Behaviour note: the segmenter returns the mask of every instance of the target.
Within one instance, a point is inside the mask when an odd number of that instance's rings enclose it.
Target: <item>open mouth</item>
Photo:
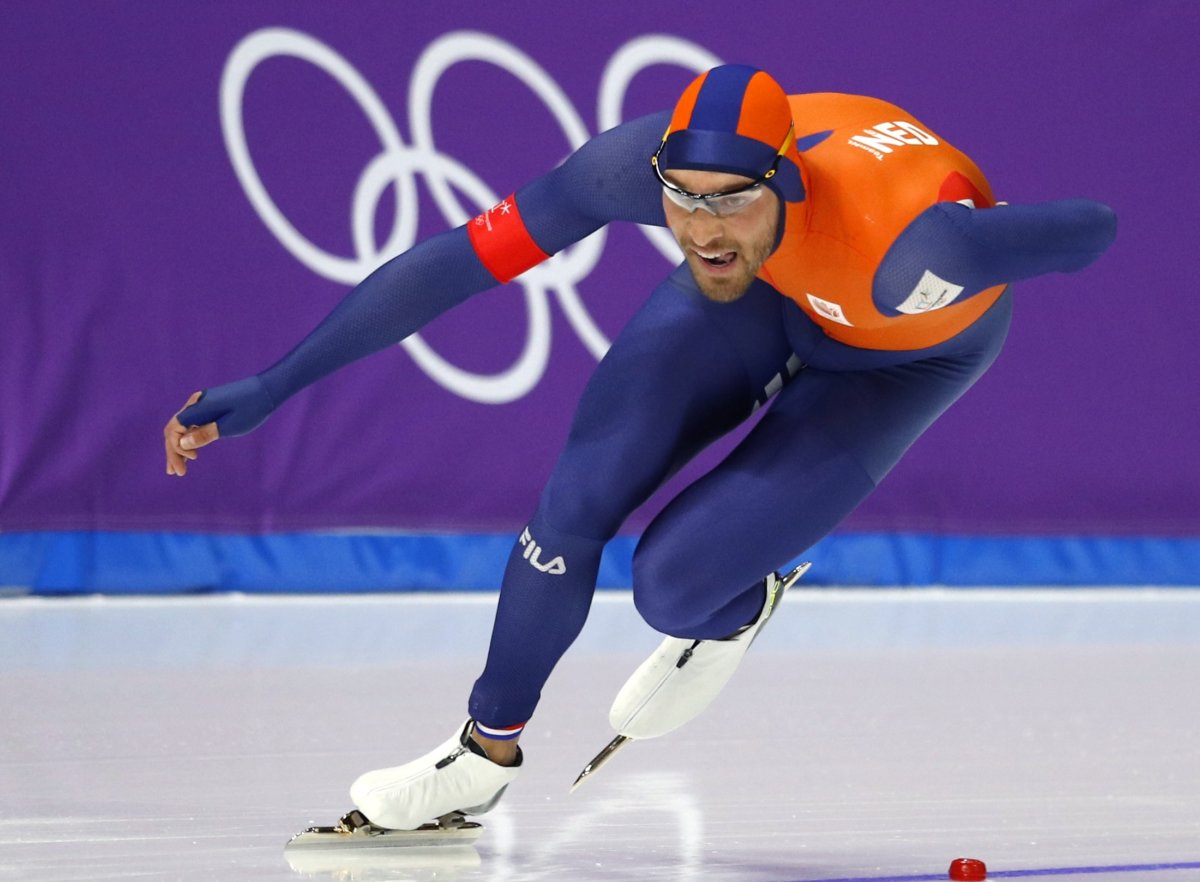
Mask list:
[[[732,264],[738,255],[733,251],[723,252],[704,252],[693,248],[694,253],[709,266],[715,269],[725,268]]]

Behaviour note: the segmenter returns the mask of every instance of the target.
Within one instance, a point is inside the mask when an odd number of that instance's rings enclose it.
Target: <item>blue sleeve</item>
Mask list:
[[[617,220],[665,227],[661,189],[653,173],[650,158],[660,141],[670,117],[668,111],[641,118],[606,131],[585,144],[556,169],[517,192],[517,201],[530,234],[545,253],[554,254],[611,221]]]
[[[281,360],[256,376],[206,390],[200,401],[178,414],[183,425],[199,425],[216,420],[221,436],[244,434],[262,423],[273,410],[298,391],[355,360],[395,344],[472,295],[495,286],[496,280],[477,257],[464,226],[427,240],[387,262],[354,288],[322,323]],[[590,140],[553,171],[517,191],[517,202],[529,233],[544,253],[553,255],[613,220],[664,225],[660,191],[648,162],[667,122],[667,114],[658,114],[618,126]]]
[[[1052,272],[1073,272],[1088,266],[1108,248],[1116,236],[1116,215],[1106,205],[1086,199],[1072,199],[1027,205],[1006,205],[977,210],[952,202],[937,203],[924,211],[898,236],[878,268],[873,285],[873,297],[877,308],[886,315],[901,315],[898,307],[910,298],[925,272],[932,272],[941,281],[964,289],[953,300],[956,304],[987,289]]]

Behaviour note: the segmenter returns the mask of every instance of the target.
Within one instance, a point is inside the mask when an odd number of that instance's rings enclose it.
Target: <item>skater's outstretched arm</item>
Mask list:
[[[192,394],[183,410],[169,421],[164,431],[168,474],[183,475],[198,449],[222,437],[245,434],[258,426],[291,395],[347,364],[396,343],[472,295],[495,286],[615,220],[664,225],[661,197],[648,160],[667,120],[660,114],[629,122],[592,139],[551,172],[516,192],[506,203],[515,203],[519,227],[506,226],[521,247],[514,248],[511,237],[496,244],[478,230],[492,230],[491,220],[502,221],[495,208],[466,225],[431,238],[384,264],[353,289],[323,322],[283,359],[257,375]]]
[[[1076,272],[1093,262],[1110,246],[1116,235],[1116,214],[1105,205],[1088,199],[1070,199],[1025,205],[1002,204],[992,208],[972,208],[953,202],[939,202],[920,213],[895,241],[876,273],[872,294],[878,309],[887,315],[926,311],[952,303],[960,303],[992,287],[1055,272]],[[928,287],[919,282],[920,298],[912,286],[928,271],[938,278]]]

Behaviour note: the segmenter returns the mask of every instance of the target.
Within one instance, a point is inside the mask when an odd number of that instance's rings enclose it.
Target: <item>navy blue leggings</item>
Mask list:
[[[506,570],[486,667],[472,691],[470,715],[493,727],[516,726],[530,719],[551,670],[582,628],[592,600],[601,551],[631,512],[694,455],[742,422],[781,385],[763,418],[726,458],[673,499],[644,531],[633,560],[633,591],[637,608],[650,625],[663,633],[688,638],[722,638],[753,619],[762,604],[761,578],[788,563],[829,532],[866,497],[925,429],[984,373],[1001,348],[1010,321],[1011,295],[1006,293],[972,328],[931,350],[899,353],[858,350],[830,340],[792,303],[761,281],[733,304],[716,304],[701,296],[685,265],[662,283],[618,337],[586,387],[566,443],[529,526],[515,546]]]

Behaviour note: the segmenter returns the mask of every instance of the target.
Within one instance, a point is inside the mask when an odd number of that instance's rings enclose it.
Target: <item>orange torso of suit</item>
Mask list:
[[[831,338],[851,346],[880,350],[910,350],[932,346],[956,335],[983,314],[1003,292],[1004,286],[988,289],[960,302],[919,314],[889,315],[876,310],[872,295],[874,277],[890,246],[907,226],[931,204],[971,197],[980,209],[994,203],[989,183],[972,161],[902,109],[881,100],[859,96],[827,93],[790,96],[798,143],[809,136],[830,131],[830,135],[801,153],[806,200],[787,205],[784,236],[779,246],[760,270],[759,276],[797,304]]]

